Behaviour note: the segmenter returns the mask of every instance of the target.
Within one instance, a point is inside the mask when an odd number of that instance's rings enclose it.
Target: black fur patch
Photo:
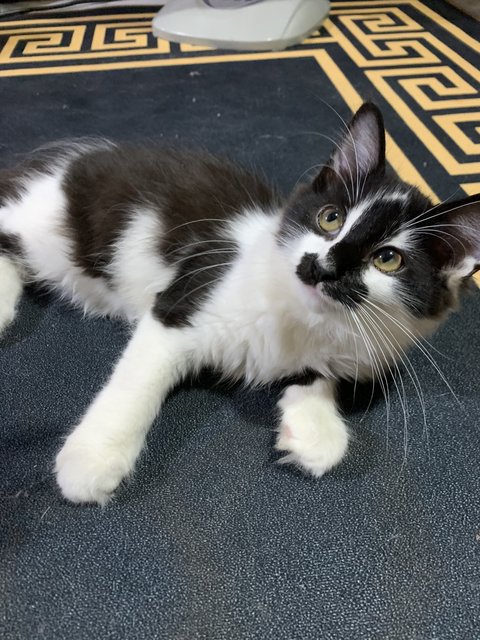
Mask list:
[[[18,183],[19,178],[23,175],[23,172],[15,170],[0,170],[0,206],[4,206],[6,202],[18,199],[21,192],[21,189]]]
[[[35,176],[35,174],[47,174],[52,172],[61,155],[67,154],[71,143],[65,142],[38,149],[24,158],[12,169],[6,169],[0,170],[0,206],[3,206],[7,201],[18,200],[21,196],[25,189],[24,185],[25,181]]]
[[[116,241],[137,209],[147,208],[157,214],[161,222],[162,234],[158,241],[158,252],[166,262],[179,267],[176,280],[164,292],[158,292],[153,313],[166,324],[174,326],[188,323],[189,317],[232,261],[235,247],[221,236],[224,223],[246,208],[260,208],[267,211],[279,206],[280,200],[277,194],[259,178],[231,164],[227,161],[207,154],[168,149],[114,148],[92,151],[74,160],[65,178],[64,185],[68,201],[67,233],[74,241],[74,261],[91,277],[105,277]]]
[[[447,286],[444,267],[454,259],[449,253],[453,239],[448,244],[442,235],[432,236],[431,229],[423,233],[423,228],[433,224],[428,220],[423,221],[422,213],[431,209],[431,202],[417,190],[406,185],[393,177],[372,177],[364,184],[363,199],[372,199],[368,210],[361,218],[361,222],[353,226],[345,238],[332,246],[327,255],[328,268],[320,266],[310,254],[303,256],[296,273],[304,283],[314,285],[321,281],[323,291],[347,306],[361,305],[361,300],[368,292],[362,280],[362,272],[370,259],[374,249],[389,243],[388,239],[405,228],[411,228],[414,251],[411,255],[406,255],[404,267],[397,273],[391,276],[398,282],[398,294],[407,308],[417,317],[438,317],[453,303],[452,295]],[[338,189],[338,181],[331,185],[324,184],[325,191],[319,192],[315,183],[298,190],[286,208],[280,237],[283,242],[299,234],[299,227],[320,235],[325,235],[317,225],[317,213],[325,204],[332,204],[344,211],[348,211],[349,203],[345,190]],[[401,195],[397,199],[391,196],[396,193]]]
[[[22,252],[21,244],[19,240],[16,236],[8,234],[8,235],[0,231],[0,255],[3,254],[18,256],[21,256]]]

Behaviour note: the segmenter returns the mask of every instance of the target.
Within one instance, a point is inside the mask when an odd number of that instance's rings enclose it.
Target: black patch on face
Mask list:
[[[74,161],[65,178],[64,186],[68,201],[67,233],[74,240],[74,261],[91,277],[106,277],[116,243],[137,209],[149,209],[159,217],[162,231],[158,241],[158,253],[167,264],[178,266],[177,278],[166,290],[158,293],[153,313],[167,325],[176,326],[188,323],[189,318],[232,262],[236,245],[221,237],[225,222],[231,220],[244,209],[257,207],[263,210],[273,210],[280,205],[280,199],[272,189],[256,176],[234,166],[227,161],[205,154],[169,149],[115,148],[92,151]]]
[[[297,268],[296,273],[302,282],[307,285],[314,286],[320,282],[330,282],[336,279],[336,272],[332,269],[325,269],[319,264],[317,255],[313,253],[306,253],[302,258]]]
[[[333,299],[349,307],[355,307],[368,292],[362,278],[362,272],[365,266],[364,256],[379,242],[396,228],[397,220],[394,211],[382,211],[380,196],[377,203],[372,204],[372,216],[368,215],[362,218],[362,224],[352,229],[344,240],[332,246],[324,263],[320,264],[316,254],[305,254],[298,265],[296,273],[305,284],[314,286],[322,282],[322,291]],[[318,191],[318,184],[305,185],[297,191],[287,204],[279,236],[280,243],[284,243],[304,232],[312,232],[334,243],[335,237],[324,232],[318,225],[318,212],[327,205],[331,205],[345,214],[347,222],[350,201],[344,188],[339,190],[338,182],[335,178],[332,182],[324,184],[324,191]],[[381,193],[399,188],[400,183],[393,177],[386,177],[382,174],[372,175],[365,181],[362,199],[371,197],[372,193]]]
[[[404,304],[416,317],[439,317],[454,303],[455,293],[449,289],[446,270],[460,264],[467,255],[480,264],[480,195],[435,206],[416,189],[402,182],[388,172],[385,162],[385,139],[382,115],[377,107],[370,103],[364,103],[354,116],[327,163],[309,185],[299,187],[288,202],[278,240],[282,245],[308,231],[328,237],[317,224],[318,213],[326,204],[348,213],[358,202],[369,201],[368,210],[342,241],[332,246],[323,265],[316,265],[313,254],[303,255],[296,273],[304,283],[313,285],[322,280],[322,291],[344,304],[360,304],[362,296],[368,293],[362,281],[362,272],[371,261],[376,250],[388,247],[388,240],[398,232],[408,229],[411,246],[406,248],[403,268],[386,276],[396,279],[398,302]]]
[[[451,245],[455,240],[445,241],[442,236],[432,236],[427,227],[432,224],[431,220],[424,220],[433,204],[417,190],[389,176],[381,180],[371,180],[369,189],[364,188],[364,200],[371,200],[368,210],[351,229],[345,238],[331,247],[326,256],[325,264],[319,265],[316,254],[305,254],[297,267],[297,274],[304,284],[313,285],[321,282],[323,292],[350,308],[362,303],[362,297],[369,295],[363,280],[363,273],[377,249],[388,246],[388,239],[404,229],[409,229],[412,233],[410,239],[413,244],[413,251],[407,252],[400,270],[384,277],[393,277],[398,284],[398,300],[416,317],[439,317],[454,304],[454,296],[448,285],[444,267],[453,261]],[[327,204],[331,204],[348,213],[348,203],[344,193],[336,193],[328,188],[325,193],[317,193],[312,186],[299,191],[288,205],[279,239],[284,242],[300,233],[300,228],[326,237],[316,222],[318,211]],[[398,199],[391,196],[396,193],[402,193]]]

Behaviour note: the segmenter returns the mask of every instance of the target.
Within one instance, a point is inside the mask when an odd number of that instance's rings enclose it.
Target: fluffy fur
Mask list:
[[[75,429],[71,432],[56,459],[57,481],[64,496],[75,502],[105,502],[134,467],[147,432],[169,390],[188,373],[211,365],[230,377],[258,385],[309,372],[305,385],[289,385],[280,401],[277,449],[285,452],[285,460],[318,477],[340,462],[348,447],[348,431],[335,406],[335,384],[338,379],[377,379],[382,383],[388,370],[417,338],[434,330],[456,304],[461,289],[480,261],[480,219],[478,197],[435,207],[413,187],[386,174],[383,124],[378,108],[368,103],[358,111],[327,164],[311,182],[300,187],[286,202],[259,178],[212,156],[172,150],[124,149],[103,141],[53,147],[35,154],[23,166],[0,175],[0,332],[11,322],[24,281],[40,281],[90,312],[125,318],[136,326],[132,338],[111,376]],[[342,220],[335,234],[324,230],[318,219],[326,207]],[[378,267],[378,257],[392,252],[403,261],[397,272],[385,272]]]

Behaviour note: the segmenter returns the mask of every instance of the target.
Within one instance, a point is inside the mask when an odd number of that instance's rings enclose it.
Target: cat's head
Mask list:
[[[355,309],[380,306],[394,316],[407,314],[413,321],[428,320],[439,321],[455,306],[460,289],[480,265],[480,195],[435,205],[416,188],[389,174],[385,160],[385,134],[381,113],[375,105],[366,102],[356,113],[328,162],[311,182],[297,189],[286,207],[279,238],[286,251],[306,306],[315,312],[344,307]]]

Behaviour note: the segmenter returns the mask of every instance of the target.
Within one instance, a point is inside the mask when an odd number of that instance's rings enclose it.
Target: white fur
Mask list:
[[[29,277],[36,281],[42,281],[62,296],[88,312],[96,314],[122,317],[135,321],[150,309],[156,292],[167,286],[174,276],[175,269],[165,265],[159,257],[154,244],[160,237],[159,223],[148,209],[132,211],[131,222],[115,248],[115,256],[111,269],[114,286],[102,279],[90,277],[72,261],[73,246],[65,230],[66,198],[62,188],[62,181],[69,159],[65,165],[60,166],[51,174],[36,174],[24,184],[25,193],[20,200],[13,200],[0,208],[0,230],[20,238],[26,270]]]
[[[332,247],[342,241],[354,227],[360,224],[362,216],[368,214],[368,210],[372,203],[371,199],[365,199],[351,208],[347,213],[345,223],[337,235],[330,237],[323,236],[310,231],[299,231],[297,239],[292,244],[289,254],[289,261],[294,270],[305,253],[309,253],[318,254],[318,263],[324,267],[329,267],[325,260],[328,253]]]
[[[318,476],[339,462],[347,449],[347,432],[336,410],[333,395],[333,380],[338,377],[367,378],[373,374],[372,357],[382,366],[396,356],[382,338],[374,339],[373,315],[352,317],[341,304],[305,287],[294,272],[304,251],[314,251],[324,256],[328,247],[344,238],[368,210],[369,200],[351,210],[344,228],[332,242],[307,234],[282,247],[277,241],[281,212],[247,211],[224,228],[224,233],[239,244],[239,255],[191,319],[191,327],[168,330],[148,313],[157,292],[163,290],[175,277],[176,267],[166,266],[156,252],[162,229],[155,214],[147,209],[133,209],[127,231],[116,243],[109,281],[90,278],[72,262],[72,245],[64,231],[66,201],[60,185],[65,167],[60,167],[54,175],[33,175],[20,201],[13,201],[0,209],[0,229],[19,237],[24,255],[24,267],[33,279],[42,280],[85,309],[104,314],[119,315],[130,320],[142,317],[133,337],[104,389],[100,392],[75,430],[69,435],[56,461],[57,480],[64,496],[75,502],[105,502],[125,476],[132,471],[148,430],[168,391],[187,371],[211,364],[227,374],[258,385],[311,368],[328,378],[305,389],[290,388],[279,404],[282,417],[277,445],[297,464]],[[11,319],[21,287],[18,271],[8,259],[0,261],[0,291],[9,290],[4,307],[0,306],[0,328]],[[375,305],[391,313],[394,280],[371,267],[366,275]],[[417,332],[406,313],[402,328],[383,317],[399,347],[411,343],[410,331]],[[362,339],[359,326],[370,341]]]
[[[0,209],[0,227],[5,233],[20,237],[25,264],[32,279],[46,283],[67,299],[97,313],[107,313],[118,304],[115,297],[102,280],[87,277],[71,260],[72,246],[63,229],[65,215],[66,201],[61,185],[64,173],[64,169],[59,169],[53,174],[36,174],[24,185],[25,193],[20,200],[13,200]]]
[[[245,377],[249,383],[264,383],[310,366],[326,376],[353,375],[356,367],[354,339],[345,323],[344,314],[340,305],[327,306],[320,314],[307,309],[304,299],[304,287],[285,259],[284,250],[278,246],[275,236],[280,222],[279,217],[256,211],[237,220],[230,231],[240,242],[240,256],[211,296],[210,300],[194,317],[194,325],[200,327],[198,346],[206,363],[214,365],[231,376]],[[360,364],[370,369],[366,352],[359,352]]]
[[[0,255],[0,335],[9,324],[13,321],[15,314],[17,304],[22,292],[23,286],[22,280],[19,268],[9,257]]]
[[[159,255],[158,246],[162,231],[158,215],[146,208],[137,208],[132,211],[130,223],[116,244],[114,252],[114,257],[109,268],[113,284],[116,290],[116,299],[121,301],[121,311],[128,319],[133,320],[137,319],[149,311],[153,305],[156,293],[165,289],[175,276],[176,268],[166,264]]]
[[[194,343],[189,341],[187,332],[176,329],[167,329],[147,314],[140,322],[130,342],[115,369],[110,381],[97,396],[80,423],[68,437],[56,460],[57,481],[64,496],[74,502],[96,502],[104,504],[118,485],[133,469],[136,460],[143,446],[146,434],[169,390],[195,361]]]
[[[240,258],[203,307],[192,319],[193,328],[168,330],[149,316],[141,321],[131,342],[118,364],[110,381],[94,402],[80,424],[69,437],[57,459],[57,477],[64,496],[76,502],[94,501],[104,503],[123,478],[130,473],[143,444],[145,435],[166,393],[186,369],[207,364],[218,366],[227,374],[241,376],[253,383],[265,382],[307,367],[313,367],[329,376],[355,372],[353,341],[338,315],[306,313],[296,283],[274,238],[280,219],[257,211],[239,219],[229,232],[241,241]],[[303,403],[304,413],[311,407],[314,412],[310,421],[301,419],[298,406],[295,410],[298,420],[295,424],[307,440],[315,424],[329,443],[329,451],[306,456],[303,466],[318,475],[337,462],[342,449],[341,422],[335,413],[334,401],[324,393],[320,404],[310,398]],[[302,464],[301,450],[295,445],[291,451],[297,464]],[[368,366],[366,351],[359,366]],[[338,429],[338,443],[332,433]]]
[[[332,381],[324,380],[318,380],[308,386],[293,385],[287,388],[278,405],[281,412],[281,419],[275,448],[287,454],[282,460],[286,462],[293,462],[316,477],[320,477],[341,461],[347,451],[348,443],[348,432],[335,407],[334,390],[334,385]]]

